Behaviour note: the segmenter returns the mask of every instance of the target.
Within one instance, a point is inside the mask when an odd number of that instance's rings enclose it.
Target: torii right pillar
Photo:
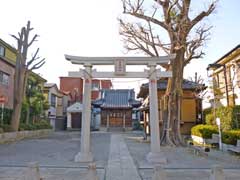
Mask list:
[[[149,65],[150,70],[149,71],[150,76],[149,79],[149,89],[150,109],[150,151],[147,156],[147,160],[151,163],[167,163],[167,159],[165,158],[161,152],[160,147],[160,140],[159,121],[158,103],[157,88],[157,77],[156,66],[154,63],[153,65]]]

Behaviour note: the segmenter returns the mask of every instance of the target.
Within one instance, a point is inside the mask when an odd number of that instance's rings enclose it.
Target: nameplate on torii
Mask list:
[[[124,59],[116,59],[115,62],[114,66],[115,68],[115,75],[125,75],[126,71],[126,60]]]

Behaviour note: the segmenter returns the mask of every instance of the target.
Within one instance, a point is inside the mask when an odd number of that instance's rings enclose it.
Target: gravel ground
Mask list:
[[[80,167],[85,166],[88,164],[75,163],[73,160],[75,155],[79,152],[80,140],[80,132],[56,132],[48,137],[33,139],[27,139],[13,143],[0,145],[0,180],[21,180],[20,176],[24,173],[25,166],[30,162],[37,161],[40,165],[40,172],[46,180],[77,179],[82,178],[87,171]],[[189,148],[183,148],[161,147],[163,155],[167,158],[168,162],[164,167],[167,174],[168,180],[208,180],[210,173],[210,168],[214,165],[218,164],[224,167],[224,172],[227,177],[226,180],[240,180],[240,163],[239,156],[235,156],[215,150],[211,150],[208,157],[199,156],[194,154]],[[142,141],[142,134],[139,132],[125,132],[127,133],[122,133],[124,140],[137,168],[140,175],[143,180],[151,180],[153,173],[153,164],[149,164],[146,160],[146,156],[150,149],[149,142]],[[92,150],[98,169],[98,174],[101,180],[103,180],[106,173],[105,169],[107,165],[110,147],[110,138],[113,133],[99,132],[92,132],[91,137]],[[115,132],[118,134],[121,132]]]
[[[0,145],[0,166],[9,165],[27,165],[28,162],[32,162],[37,161],[40,165],[55,166],[78,166],[82,164],[73,162],[75,155],[79,152],[80,148],[80,132],[56,132],[48,137],[41,138],[35,139],[27,139],[13,143]],[[91,136],[92,151],[96,162],[97,166],[105,166],[107,162],[108,158],[110,141],[110,133],[97,132],[93,132]]]

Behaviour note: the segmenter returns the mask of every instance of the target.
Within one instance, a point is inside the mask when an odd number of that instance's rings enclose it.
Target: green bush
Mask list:
[[[40,120],[40,121],[34,124],[35,125],[37,129],[52,129],[52,127],[49,122],[50,121],[44,120]]]
[[[236,107],[235,105],[233,111],[233,115],[232,128],[235,129],[240,129],[240,105],[236,105]]]
[[[207,114],[205,117],[205,123],[208,125],[216,125],[216,123],[214,119],[214,115],[212,114]]]
[[[4,124],[10,124],[12,113],[12,109],[4,108],[3,115],[4,118],[3,119]],[[0,116],[2,113],[2,108],[0,108]]]
[[[3,133],[4,133],[4,131],[2,127],[0,127],[0,134]]]
[[[0,128],[2,128],[4,132],[11,132],[12,130],[10,125],[8,124],[2,124],[4,125],[0,125]]]
[[[222,139],[223,143],[228,144],[234,145],[238,144],[237,143],[238,138],[240,141],[240,130],[229,130],[231,131],[226,131],[222,133]]]
[[[37,129],[35,125],[33,124],[26,124],[22,123],[19,125],[19,129],[20,131],[29,130],[36,130]]]
[[[212,114],[214,114],[212,112],[212,108],[207,108],[203,110],[203,119],[204,123],[209,124],[205,121],[207,120],[206,117],[207,115]]]
[[[20,131],[29,130],[33,130],[46,129],[50,129],[52,128],[48,121],[44,120],[40,120],[40,121],[33,124],[29,123],[31,124],[26,124],[22,123],[20,124],[19,129]]]
[[[223,131],[225,131],[233,129],[239,129],[240,127],[240,106],[238,105],[239,106],[229,107],[220,107],[215,109],[216,117],[219,117],[221,121],[221,127]],[[215,125],[216,123],[214,118],[214,114],[213,109],[205,109],[203,115],[204,113],[204,119],[206,124],[211,125]]]
[[[232,129],[232,125],[233,113],[233,107],[219,107],[221,108],[217,108],[216,111],[216,117],[219,117],[221,121],[221,128],[224,132],[225,131]]]
[[[210,139],[212,136],[212,134],[218,134],[218,130],[217,126],[207,125],[199,124],[201,125],[197,125],[193,127],[192,127],[191,131],[191,135],[193,135],[201,137],[206,139]]]

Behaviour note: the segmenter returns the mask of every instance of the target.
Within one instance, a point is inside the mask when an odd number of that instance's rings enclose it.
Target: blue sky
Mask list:
[[[67,71],[78,70],[80,67],[72,65],[64,59],[64,54],[69,54],[83,56],[118,56],[125,55],[120,37],[118,33],[119,28],[117,18],[122,14],[122,9],[121,0],[106,0],[102,1],[96,0],[87,1],[69,0],[43,0],[39,1],[27,0],[9,0],[1,2],[1,14],[5,14],[1,17],[0,38],[12,45],[17,44],[8,34],[16,34],[25,23],[30,19],[34,28],[34,32],[40,35],[39,41],[35,45],[29,52],[33,52],[33,48],[40,47],[40,55],[46,58],[46,65],[36,72],[41,74],[50,82],[59,83],[58,76],[67,76]],[[206,55],[203,59],[197,60],[188,65],[185,71],[185,77],[193,76],[195,72],[206,78],[206,65],[215,61],[237,45],[240,44],[240,26],[239,13],[240,1],[236,0],[220,0],[216,12],[206,21],[213,26],[211,40],[206,43],[205,51]],[[134,83],[119,83],[114,87],[119,87],[132,88],[140,85],[143,81],[139,81]]]
[[[213,63],[240,43],[240,12],[239,14],[240,1],[236,0],[228,1],[230,0],[220,0],[218,4],[217,8],[213,15],[210,17],[208,21],[213,27],[211,31],[211,40],[207,41],[206,45],[204,49],[206,54],[203,59],[195,60],[187,67],[186,71],[189,71],[187,76],[194,75],[194,71],[199,72],[202,76],[206,77],[206,68],[209,63]]]

